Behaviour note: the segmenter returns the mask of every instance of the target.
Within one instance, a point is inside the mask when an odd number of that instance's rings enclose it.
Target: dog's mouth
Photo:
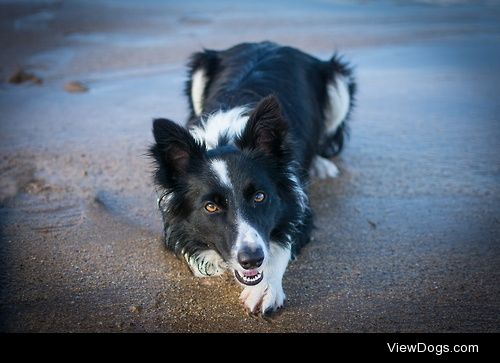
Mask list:
[[[237,280],[241,283],[248,286],[253,286],[258,284],[262,281],[263,277],[263,272],[259,272],[258,270],[254,269],[250,270],[248,270],[242,271],[234,270],[234,274]]]

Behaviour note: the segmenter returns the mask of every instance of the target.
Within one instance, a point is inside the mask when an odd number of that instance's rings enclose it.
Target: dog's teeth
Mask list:
[[[259,278],[260,278],[260,273],[257,274],[252,276],[243,276],[243,278],[245,281],[249,281],[250,282],[254,281]]]
[[[258,272],[254,275],[248,276],[243,273],[236,270],[235,272],[240,282],[245,284],[252,285],[254,285],[257,281],[261,282],[260,281],[262,278],[262,272]]]

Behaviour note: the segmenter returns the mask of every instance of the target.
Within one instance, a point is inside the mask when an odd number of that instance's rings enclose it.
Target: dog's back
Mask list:
[[[329,158],[337,154],[342,150],[347,121],[354,97],[355,87],[351,69],[336,56],[327,61],[322,61],[292,47],[285,47],[269,42],[260,43],[243,43],[223,51],[206,50],[193,55],[189,67],[190,76],[186,85],[186,91],[191,107],[191,115],[187,126],[196,127],[200,122],[200,116],[212,114],[221,110],[226,111],[243,106],[253,106],[264,97],[273,94],[278,98],[295,146],[295,158],[306,172],[316,154]]]

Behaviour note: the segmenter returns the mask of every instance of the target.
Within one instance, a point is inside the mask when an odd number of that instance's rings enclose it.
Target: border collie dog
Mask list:
[[[347,120],[353,104],[355,84],[351,68],[336,55],[326,62],[295,49],[268,42],[240,44],[223,51],[205,50],[193,55],[189,64],[189,78],[185,87],[192,113],[185,128],[168,119],[156,119],[153,123],[154,143],[150,150],[156,166],[155,180],[161,194],[158,203],[163,216],[166,246],[187,263],[196,277],[217,276],[228,270],[244,288],[239,297],[249,313],[266,315],[283,306],[285,298],[282,286],[282,279],[289,262],[310,239],[313,222],[305,187],[312,173],[321,178],[337,176],[338,170],[329,158],[339,153],[343,146]]]

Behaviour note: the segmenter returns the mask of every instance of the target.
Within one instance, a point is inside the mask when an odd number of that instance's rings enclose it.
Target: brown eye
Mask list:
[[[261,192],[257,192],[254,197],[254,202],[257,203],[261,203],[265,200],[266,196],[265,193]]]
[[[215,204],[211,202],[207,203],[206,203],[204,207],[206,211],[210,213],[214,213],[219,211],[219,207]]]

